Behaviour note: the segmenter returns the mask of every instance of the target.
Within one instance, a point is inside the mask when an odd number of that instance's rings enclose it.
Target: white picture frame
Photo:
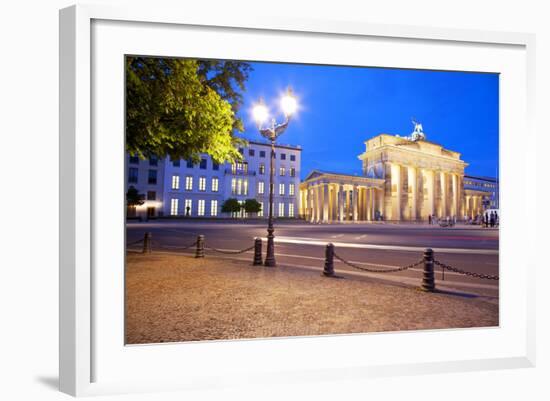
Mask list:
[[[176,389],[199,389],[244,384],[248,382],[288,383],[299,380],[317,380],[458,371],[535,366],[534,314],[534,261],[528,252],[520,256],[518,248],[534,246],[533,219],[515,217],[512,210],[524,210],[529,215],[535,212],[528,206],[527,191],[512,192],[510,182],[521,182],[520,187],[530,185],[535,178],[526,172],[535,170],[535,158],[527,147],[513,149],[513,137],[519,130],[524,138],[534,142],[532,115],[534,108],[534,36],[529,34],[462,30],[286,18],[272,19],[249,14],[239,19],[226,20],[221,16],[190,15],[181,10],[78,5],[60,11],[60,390],[74,396]],[[106,278],[93,270],[103,259],[101,252],[124,252],[115,245],[123,231],[122,227],[114,231],[115,240],[110,250],[98,251],[104,209],[96,194],[102,193],[98,157],[116,157],[118,149],[108,150],[106,142],[93,136],[103,122],[93,120],[102,115],[96,99],[104,93],[93,86],[93,80],[103,82],[100,70],[113,62],[97,56],[101,51],[131,52],[116,46],[127,41],[120,32],[130,30],[138,36],[140,30],[149,29],[150,43],[141,43],[149,54],[177,55],[161,47],[157,38],[191,27],[195,34],[217,32],[240,35],[244,38],[260,33],[268,42],[281,35],[293,40],[358,41],[384,41],[384,47],[403,41],[412,46],[436,46],[443,55],[446,47],[453,47],[453,53],[493,50],[504,58],[494,57],[491,72],[503,73],[503,102],[501,106],[501,184],[502,210],[501,251],[507,256],[501,272],[501,324],[499,328],[378,334],[249,341],[211,342],[207,344],[125,347],[121,339],[117,352],[130,360],[107,360],[110,324],[95,293]],[[455,355],[423,358],[403,347],[403,359],[371,355],[371,361],[341,357],[340,352],[351,345],[367,350],[369,343],[385,341],[383,336],[398,336],[399,343],[415,342],[422,348],[456,338],[465,343],[486,342],[495,346],[485,353],[481,348],[466,352],[458,346]],[[165,361],[168,370],[174,364],[169,355],[182,348],[193,369],[182,367],[184,373],[154,377],[133,377],[131,369],[124,370],[128,375],[103,374],[101,366],[119,363],[154,362]],[[394,63],[409,68],[465,69],[449,53],[449,60],[410,59],[399,62],[399,57],[416,56],[402,48],[404,53],[382,62],[382,67]],[[284,356],[299,353],[312,359],[310,363],[294,363],[286,369]],[[204,363],[221,365],[219,370],[209,375],[200,369],[199,357]],[[290,61],[295,55],[289,50],[288,60],[273,45],[271,60]],[[484,61],[470,56],[470,69],[486,71],[481,65]],[[245,362],[222,366],[221,358],[230,359],[240,355]],[[255,361],[253,353],[269,359],[261,366],[246,366]],[[114,295],[108,300],[120,303],[113,308],[120,312],[123,300]],[[521,271],[507,270],[506,263],[514,263],[522,267]],[[326,62],[337,55],[319,55],[318,62]],[[506,98],[512,88],[517,90],[517,99]],[[325,350],[322,362],[314,357],[321,349]],[[513,168],[508,164],[513,153],[517,165]],[[113,49],[106,50],[105,34],[111,43]],[[120,97],[113,106],[115,112],[122,102]],[[251,54],[249,49],[242,49],[243,58]],[[350,62],[364,65],[359,56]],[[514,228],[527,227],[521,234]],[[122,213],[121,203],[114,206]],[[113,224],[121,223],[116,215]],[[115,75],[120,78],[122,67]]]

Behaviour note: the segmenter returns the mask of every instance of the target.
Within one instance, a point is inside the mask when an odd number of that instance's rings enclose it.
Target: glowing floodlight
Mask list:
[[[297,108],[297,101],[293,94],[292,93],[291,89],[289,87],[286,94],[282,97],[281,102],[281,107],[286,116],[290,116],[296,112]]]
[[[268,118],[269,114],[269,112],[263,101],[261,100],[260,102],[253,107],[253,117],[255,121],[259,124],[261,124],[265,122]]]

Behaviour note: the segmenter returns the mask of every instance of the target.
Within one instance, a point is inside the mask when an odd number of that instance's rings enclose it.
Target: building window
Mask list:
[[[263,217],[264,215],[264,202],[259,202],[260,206],[260,210],[257,214],[258,217]]]
[[[193,160],[191,159],[187,159],[186,166],[188,168],[193,168],[194,166]]]
[[[173,175],[172,178],[172,189],[177,190],[179,189],[179,176],[177,175]]]
[[[198,216],[204,216],[205,212],[205,200],[202,199],[198,201]]]
[[[237,179],[237,194],[240,195],[242,194],[242,179],[238,178],[240,179]]]
[[[212,168],[214,169],[212,170],[218,171],[219,169],[219,163],[213,162]]]
[[[171,198],[171,203],[170,214],[173,216],[177,216],[178,214],[178,205],[179,201],[177,198],[173,198],[172,200]]]
[[[295,177],[295,168],[293,167],[291,167],[289,171],[289,173],[291,177]]]
[[[285,167],[280,167],[279,171],[279,175],[282,176],[286,175],[285,174]]]
[[[290,155],[290,161],[295,161],[296,160],[296,156],[294,155]]]
[[[258,182],[258,194],[264,194],[265,188],[264,189],[265,185],[266,184],[262,181],[259,181],[261,182]]]
[[[218,192],[219,186],[219,181],[218,177],[214,177],[212,178],[211,187],[211,191],[214,192]]]
[[[210,213],[211,216],[217,216],[218,214],[218,201],[216,200],[211,200],[211,204]]]
[[[138,168],[129,168],[128,182],[131,183],[137,183],[138,181]]]
[[[238,202],[241,206],[241,210],[235,214],[237,215],[235,216],[243,217],[247,217],[248,215],[248,214],[244,209],[244,200],[239,200]]]
[[[296,184],[293,183],[289,184],[289,194],[290,196],[294,196],[295,194],[295,185]]]
[[[244,153],[244,149],[243,148],[239,148],[238,150],[241,155]]]
[[[279,195],[284,195],[285,193],[285,188],[284,183],[280,183],[279,186]]]
[[[127,209],[127,217],[136,217],[136,206],[128,206]]]
[[[205,191],[206,189],[206,177],[200,177],[199,180],[199,191]]]
[[[278,206],[278,217],[284,217],[284,208],[285,204],[283,203],[279,203]]]
[[[155,185],[157,184],[157,170],[149,170],[148,173],[148,184]]]
[[[132,164],[139,164],[139,158],[138,156],[134,156],[130,155],[129,159],[129,163]]]
[[[265,158],[266,154],[266,152],[264,151],[260,151],[259,153],[259,157],[261,158]]]
[[[233,178],[231,184],[232,194],[235,195],[247,195],[248,193],[248,180],[240,178]]]
[[[185,188],[187,191],[191,191],[193,188],[193,177],[191,176],[186,176]]]
[[[253,157],[254,155],[255,157],[255,150],[253,149],[249,149],[249,156]]]
[[[172,163],[173,167],[180,167],[180,159],[176,159],[178,160],[173,160]]]
[[[293,203],[289,203],[288,206],[288,216],[290,217],[294,217],[294,205]]]
[[[265,164],[263,163],[262,162],[259,166],[259,173],[260,175],[264,175],[265,173]]]
[[[185,202],[185,215],[187,216],[191,216],[192,214],[192,200],[190,199],[186,199]]]
[[[286,155],[285,153],[281,153],[280,156],[280,160],[286,160]]]
[[[148,191],[147,194],[147,200],[156,200],[156,191]]]
[[[238,162],[232,164],[232,174],[242,173],[246,174],[248,171],[248,163],[246,162]]]
[[[207,169],[207,159],[203,159],[205,158],[201,159],[199,168],[202,169]]]
[[[156,156],[152,156],[149,158],[149,162],[150,166],[157,166],[158,164],[158,158]]]

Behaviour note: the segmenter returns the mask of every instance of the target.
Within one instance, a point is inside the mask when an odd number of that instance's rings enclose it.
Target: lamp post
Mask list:
[[[286,93],[281,100],[281,108],[284,114],[284,121],[278,125],[275,118],[271,118],[271,122],[269,126],[263,126],[269,117],[269,112],[266,106],[262,99],[254,108],[253,111],[254,118],[257,122],[259,131],[262,136],[270,141],[271,145],[270,168],[269,200],[267,238],[267,250],[264,265],[270,267],[275,267],[276,265],[274,246],[273,204],[274,190],[274,171],[275,149],[275,141],[287,128],[291,117],[296,110],[297,106],[296,100],[289,87]]]

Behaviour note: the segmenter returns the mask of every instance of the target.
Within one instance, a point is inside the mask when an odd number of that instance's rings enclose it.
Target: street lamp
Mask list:
[[[269,198],[268,226],[267,230],[268,234],[267,239],[267,251],[264,266],[275,267],[276,265],[274,247],[273,205],[274,187],[274,170],[275,148],[275,141],[287,128],[291,117],[295,112],[297,108],[297,101],[289,87],[287,91],[281,99],[280,105],[284,115],[284,122],[277,124],[275,118],[271,118],[271,123],[268,127],[263,125],[269,119],[269,111],[262,99],[253,107],[253,116],[258,125],[259,133],[271,142],[270,173]]]

